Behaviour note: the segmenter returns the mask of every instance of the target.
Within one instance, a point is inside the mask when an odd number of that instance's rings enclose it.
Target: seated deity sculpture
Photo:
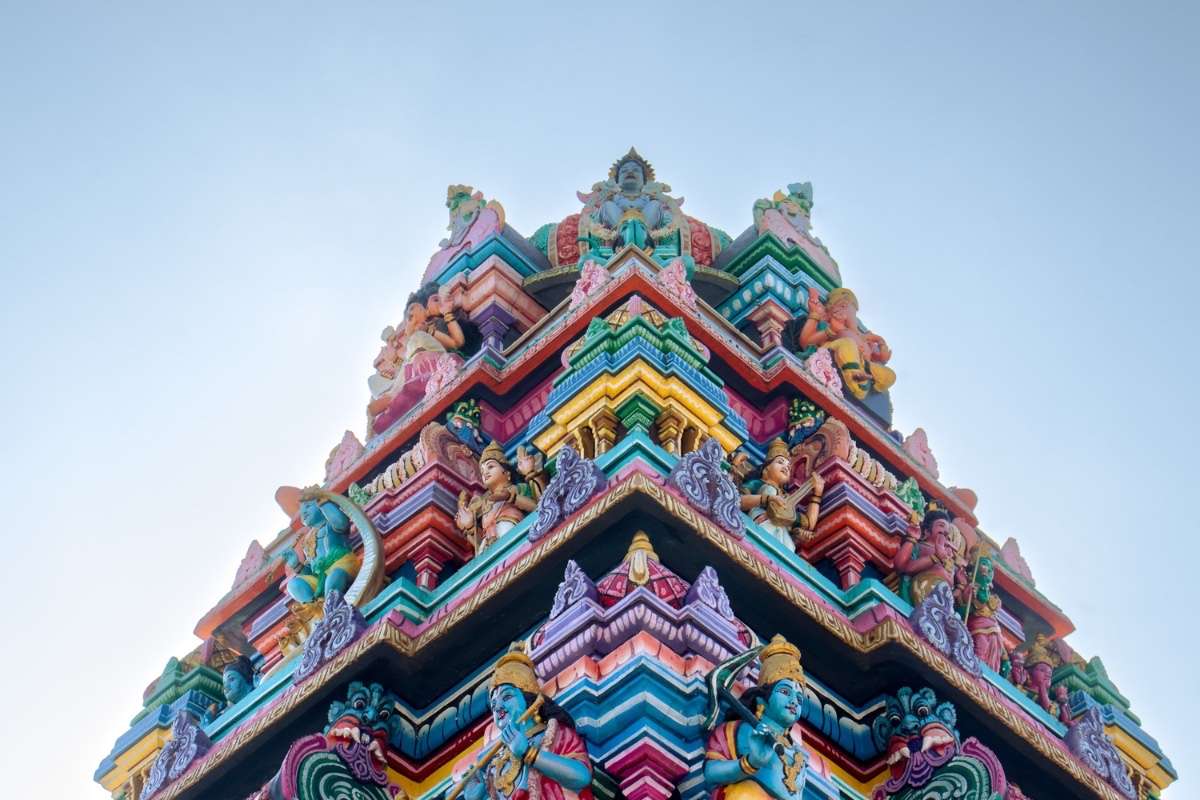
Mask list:
[[[915,606],[921,603],[938,583],[945,583],[955,596],[962,596],[966,579],[958,559],[955,539],[957,532],[954,528],[949,513],[941,509],[934,509],[927,512],[921,522],[919,537],[908,533],[894,557],[894,567],[901,576],[901,595]]]
[[[486,491],[469,496],[465,489],[460,493],[455,525],[474,543],[477,555],[518,524],[536,505],[544,488],[544,478],[540,456],[528,453],[523,446],[518,448],[516,469],[526,481],[514,483],[512,475],[513,469],[502,448],[494,440],[483,451],[480,458],[480,475]]]
[[[804,517],[800,519],[796,505],[800,498],[789,494],[788,488],[792,478],[792,459],[787,445],[782,438],[777,438],[769,444],[766,460],[762,468],[760,480],[740,480],[742,494],[740,504],[741,509],[750,514],[754,521],[786,547],[795,552],[797,545],[811,540],[814,536],[824,485],[822,477],[814,472],[812,476],[810,500]],[[739,467],[739,462],[735,461],[735,472]]]
[[[494,730],[501,743],[491,757],[484,759],[466,776],[462,795],[467,800],[591,800],[592,770],[586,745],[569,713],[544,694],[536,676],[533,663],[518,644],[498,660],[491,678],[489,700]]]
[[[398,331],[390,326],[382,334],[384,345],[375,361],[376,372],[367,380],[372,394],[367,413],[377,419],[385,414],[396,416],[423,398],[426,385],[442,357],[461,348],[465,343],[465,335],[453,309],[439,293],[437,285],[429,285],[411,295],[406,306],[403,329]]]
[[[309,527],[308,534],[302,537],[303,562],[292,549],[285,550],[283,556],[291,576],[287,584],[287,592],[299,603],[309,603],[319,600],[332,590],[344,595],[360,570],[360,560],[351,547],[349,538],[350,520],[335,503],[327,501],[322,502],[312,488],[301,491],[299,514],[301,523]]]
[[[824,348],[829,350],[847,388],[853,397],[862,401],[870,392],[886,392],[896,381],[895,371],[884,365],[891,359],[891,352],[883,338],[876,334],[862,332],[856,315],[859,307],[856,296],[849,289],[839,288],[831,291],[823,304],[816,290],[809,288],[808,314],[799,336],[800,347],[806,350],[810,348]]]
[[[703,775],[714,800],[800,800],[804,789],[807,755],[802,748],[797,726],[803,710],[805,680],[798,649],[778,635],[760,652],[761,666],[756,686],[741,695],[740,702],[759,718],[755,726],[736,716],[715,728],[708,742]]]
[[[597,185],[596,190],[600,192],[600,199],[594,221],[600,224],[601,228],[615,233],[614,247],[631,244],[639,248],[653,247],[653,233],[665,228],[674,220],[663,195],[664,187],[654,182],[654,169],[633,148],[610,168],[608,181]]]

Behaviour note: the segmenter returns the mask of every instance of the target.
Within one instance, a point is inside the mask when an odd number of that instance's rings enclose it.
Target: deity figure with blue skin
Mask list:
[[[630,244],[643,249],[654,244],[650,233],[663,228],[672,222],[672,215],[660,196],[662,192],[648,190],[648,183],[654,189],[654,169],[632,147],[629,152],[615,163],[609,171],[609,181],[603,186],[604,198],[599,207],[599,221],[607,228],[617,232],[616,246]]]
[[[759,721],[755,726],[737,717],[718,726],[709,738],[703,776],[712,791],[711,800],[799,800],[804,789],[807,754],[802,748],[799,733],[794,729],[803,711],[805,680],[798,649],[777,634],[760,654],[761,667],[757,686],[743,693],[739,700],[756,714]]]
[[[301,493],[299,514],[301,522],[311,528],[306,540],[306,559],[302,564],[292,550],[285,550],[284,558],[290,570],[296,572],[287,583],[288,594],[301,603],[310,603],[322,598],[334,590],[344,595],[359,572],[360,562],[349,541],[350,521],[337,505],[328,501],[322,502],[310,489]]]
[[[493,724],[502,741],[500,749],[487,765],[467,781],[463,793],[465,800],[585,800],[592,800],[592,770],[585,742],[576,730],[574,721],[567,712],[542,693],[532,662],[518,642],[497,662],[491,682],[490,697]],[[540,704],[532,714],[527,713],[540,698]]]

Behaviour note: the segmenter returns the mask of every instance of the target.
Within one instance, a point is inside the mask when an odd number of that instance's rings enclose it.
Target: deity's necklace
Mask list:
[[[516,757],[506,745],[495,772],[495,786],[503,796],[511,796],[519,778],[524,765],[522,759]],[[545,725],[536,725],[526,733],[528,739],[545,729]],[[530,746],[534,746],[531,740]]]
[[[804,759],[798,757],[799,753],[795,742],[791,737],[789,729],[774,734],[776,742],[781,746],[775,749],[776,755],[780,762],[783,769],[783,782],[789,793],[795,794],[798,790],[798,778],[804,766]],[[790,762],[786,755],[790,752],[792,757]]]

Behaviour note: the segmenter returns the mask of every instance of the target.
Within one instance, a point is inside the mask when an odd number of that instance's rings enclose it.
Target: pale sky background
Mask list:
[[[250,539],[269,540],[285,520],[271,498],[277,485],[319,481],[325,457],[347,427],[361,434],[378,331],[393,321],[444,231],[446,184],[467,181],[503,203],[510,223],[525,235],[580,208],[576,198],[634,143],[696,216],[737,236],[751,222],[751,203],[796,179],[815,183],[815,226],[862,302],[862,317],[892,344],[897,428],[926,427],[945,482],[975,488],[983,528],[999,539],[1016,535],[1042,589],[1076,621],[1075,648],[1104,658],[1111,675],[1184,776],[1168,800],[1198,796],[1196,667],[1196,290],[1199,15],[1196,4],[813,4],[576,4],[548,12],[509,2],[421,11],[385,4],[38,4],[0,2],[0,333],[4,370],[0,423],[8,612],[0,617],[3,795],[44,798],[102,797],[91,773],[139,708],[141,692],[169,659],[194,647],[193,624],[227,590]]]

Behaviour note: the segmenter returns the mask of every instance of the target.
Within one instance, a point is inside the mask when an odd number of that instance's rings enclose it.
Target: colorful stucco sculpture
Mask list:
[[[449,233],[427,264],[408,264],[397,275],[426,270],[420,286],[383,282],[363,290],[393,299],[403,321],[387,330],[369,382],[367,425],[314,445],[317,461],[276,495],[285,514],[277,531],[245,526],[246,557],[229,565],[229,589],[194,626],[196,645],[152,676],[95,775],[114,800],[312,800],[343,796],[371,800],[925,800],[1151,800],[1172,784],[1177,772],[1097,656],[1073,649],[1068,609],[1081,598],[1046,598],[1014,539],[989,535],[974,492],[944,484],[928,444],[937,419],[907,437],[891,426],[892,401],[902,408],[906,351],[871,333],[825,244],[814,233],[812,185],[795,182],[766,200],[747,195],[737,237],[690,216],[647,158],[630,148],[565,218],[524,236],[505,222],[501,207],[467,185],[448,191]],[[340,432],[356,420],[332,420],[327,430]]]

